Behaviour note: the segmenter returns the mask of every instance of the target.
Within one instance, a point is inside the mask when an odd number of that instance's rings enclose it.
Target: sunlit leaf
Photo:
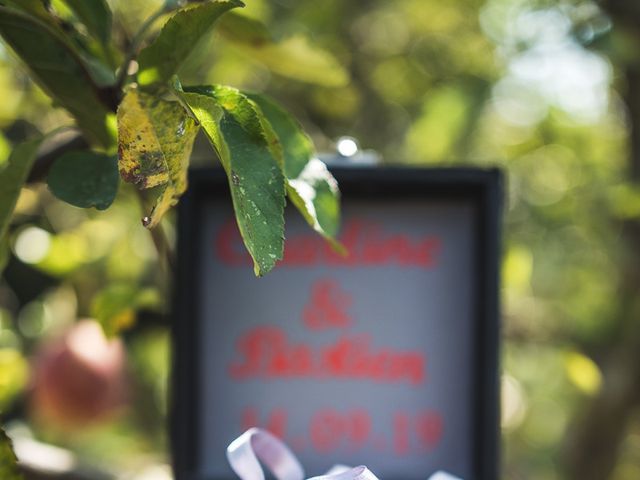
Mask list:
[[[338,185],[324,163],[316,157],[312,141],[303,130],[299,123],[284,110],[271,100],[262,95],[250,94],[249,98],[256,102],[277,134],[283,149],[285,164],[285,174],[287,181],[287,192],[289,197],[307,221],[314,229],[325,237],[334,238],[338,231],[340,222],[340,205]]]
[[[258,106],[235,88],[216,86],[187,88],[179,94],[197,119],[214,147],[228,175],[232,199],[240,232],[246,246],[254,261],[255,275],[263,275],[273,268],[277,260],[282,258],[283,250],[285,189],[280,145],[271,128],[260,118]]]
[[[117,158],[111,155],[88,151],[67,152],[58,158],[51,168],[47,180],[49,188],[56,197],[72,205],[83,208],[95,207],[99,210],[103,210],[109,207],[115,198],[118,188],[119,180]]]
[[[620,184],[608,189],[607,196],[608,204],[610,209],[615,216],[619,218],[626,219],[640,218],[640,189],[638,186],[625,184]]]
[[[187,188],[187,168],[197,129],[195,122],[187,115],[184,109],[179,103],[164,100],[155,95],[139,91],[135,88],[128,91],[118,109],[118,136],[119,168],[120,174],[125,181],[133,183],[140,189],[157,188],[158,194],[155,205],[149,215],[143,219],[144,225],[151,228],[157,224],[168,209],[177,203],[178,199]]]
[[[4,237],[19,195],[21,189],[36,158],[37,151],[43,139],[36,139],[17,145],[12,152],[9,158],[8,163],[0,173],[0,240]]]
[[[588,357],[576,351],[565,353],[565,371],[571,383],[584,393],[592,395],[598,392],[602,383],[602,375],[597,365]]]
[[[530,287],[531,278],[533,270],[533,257],[530,250],[521,246],[515,246],[508,249],[504,258],[502,268],[502,277],[507,285],[512,289],[521,292],[525,292],[529,291]]]
[[[0,428],[0,477],[4,480],[22,480],[23,476],[19,471],[17,465],[17,459],[13,450],[11,441],[4,431],[4,430]]]
[[[111,34],[112,14],[110,8],[105,0],[65,0],[65,2],[73,11],[77,17],[86,27],[88,32],[98,39],[101,43],[106,45],[109,41]]]
[[[73,49],[77,52],[96,85],[100,87],[115,84],[115,72],[103,62],[112,61],[117,54],[117,46],[109,44],[112,16],[111,11],[103,0],[61,0],[53,6],[53,13],[49,12],[44,0],[10,0],[7,4],[35,16],[59,35],[66,38]],[[96,38],[102,45],[101,50],[88,41],[87,37],[76,29],[69,27],[66,19],[72,20],[72,14],[85,24],[88,33]]]
[[[411,126],[407,133],[406,140],[407,158],[419,159],[423,162],[439,162],[446,158],[453,150],[463,130],[470,107],[470,98],[464,90],[456,86],[448,84],[438,89],[433,89],[424,99],[423,110],[420,116]],[[382,82],[385,88],[392,88],[389,83]]]
[[[11,152],[11,147],[10,143],[2,133],[0,133],[0,173],[8,163],[8,159]]]
[[[12,402],[19,393],[24,390],[27,385],[29,378],[29,365],[27,359],[22,355],[20,351],[13,348],[6,348],[0,348],[0,386],[0,409],[3,409]],[[5,477],[0,476],[3,480]]]
[[[230,9],[245,6],[240,0],[223,0],[225,1],[205,2],[192,7],[180,10],[173,15],[164,26],[158,36],[151,44],[141,51],[138,57],[139,69],[138,80],[141,85],[167,82],[177,71],[202,38],[208,33],[216,20]]]
[[[156,290],[148,289],[141,290],[137,283],[129,284],[114,284],[108,286],[94,297],[91,308],[92,315],[102,326],[107,336],[114,336],[135,325],[137,310],[144,307],[157,307],[160,303],[160,298]]]
[[[346,70],[331,53],[314,45],[304,36],[296,35],[277,41],[270,35],[268,30],[261,22],[233,12],[226,15],[220,20],[219,31],[242,53],[262,63],[274,72],[285,77],[300,81],[328,87],[337,87],[346,85],[349,81],[349,75]]]
[[[57,101],[75,117],[79,127],[93,140],[105,146],[109,145],[112,139],[107,124],[108,110],[99,98],[99,91],[82,59],[66,39],[52,28],[36,19],[16,10],[0,6],[0,34],[27,65],[33,74],[33,78],[51,97]]]

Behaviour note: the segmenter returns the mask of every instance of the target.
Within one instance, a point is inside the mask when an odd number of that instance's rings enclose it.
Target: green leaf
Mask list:
[[[23,392],[28,385],[29,381],[29,362],[22,354],[20,350],[12,347],[4,345],[0,347],[0,372],[2,372],[2,382],[0,382],[0,411],[9,407],[19,394]],[[4,476],[1,477],[4,480]]]
[[[0,237],[0,275],[8,263],[10,259],[10,253],[8,237],[4,236],[5,237]]]
[[[266,26],[259,21],[231,11],[221,19],[219,25],[219,31],[226,39],[232,42],[241,53],[262,63],[272,71],[282,76],[303,82],[329,87],[338,87],[347,85],[349,81],[349,74],[332,54],[314,45],[305,37],[301,35],[296,35],[277,41],[270,35]]]
[[[104,0],[65,0],[65,2],[74,13],[79,20],[84,24],[88,32],[101,42],[104,46],[108,44],[111,36],[112,17],[112,13],[106,1]]]
[[[11,152],[11,145],[4,135],[0,131],[0,173],[8,163],[8,159]]]
[[[112,337],[133,326],[136,320],[136,311],[142,308],[157,308],[162,303],[157,290],[149,289],[141,290],[138,283],[119,283],[108,286],[94,297],[91,307],[91,315],[100,322],[107,336]]]
[[[198,120],[217,153],[227,173],[238,226],[244,242],[253,259],[255,272],[259,277],[271,270],[283,254],[285,191],[281,147],[270,126],[262,119],[256,104],[236,89],[221,86],[185,88],[183,92],[177,85],[177,92]]]
[[[17,459],[13,450],[11,441],[2,428],[0,428],[0,478],[3,480],[22,480],[23,477],[17,466]]]
[[[87,53],[82,57],[94,83],[100,88],[114,86],[117,78],[115,72],[100,59]]]
[[[43,0],[3,0],[5,4],[19,9],[38,17],[41,19],[46,21],[50,19],[50,15],[46,8],[45,4]]]
[[[16,146],[9,157],[8,164],[0,173],[0,240],[4,237],[9,224],[21,189],[27,177],[36,158],[37,151],[43,139],[40,138],[35,140],[27,141]]]
[[[340,204],[338,184],[323,162],[316,157],[313,142],[303,130],[299,123],[277,104],[263,95],[249,94],[248,97],[256,103],[278,136],[283,149],[285,164],[285,174],[287,181],[287,192],[289,197],[310,225],[319,233],[329,239],[334,239],[338,232],[340,223]],[[341,249],[336,242],[332,242],[337,248]]]
[[[103,0],[69,0],[64,4],[59,2],[54,6],[54,12],[50,13],[44,4],[44,0],[5,0],[9,6],[16,8],[36,17],[59,35],[67,40],[70,47],[73,51],[77,52],[93,80],[98,87],[110,86],[115,84],[115,72],[105,63],[113,63],[117,50],[115,46],[109,44],[111,25],[111,12]],[[73,15],[86,24],[88,33],[96,37],[99,42],[89,42],[87,37],[69,24]],[[55,9],[62,7],[64,19],[57,15],[62,13]],[[75,11],[71,7],[72,2],[76,6]],[[92,28],[102,30],[102,32],[93,31]],[[99,27],[98,23],[103,23],[103,27]]]
[[[100,210],[105,210],[111,205],[115,198],[118,189],[119,179],[117,157],[100,153],[88,151],[67,152],[57,159],[50,170],[47,180],[49,188],[56,197],[72,205],[82,208],[94,207]]]
[[[240,0],[223,0],[225,1],[208,2],[202,3],[192,7],[179,10],[168,20],[157,37],[151,44],[141,51],[138,57],[139,68],[138,81],[140,85],[149,85],[155,83],[166,83],[177,71],[202,38],[208,33],[216,20],[230,9],[245,6]]]
[[[44,23],[17,10],[0,6],[0,34],[27,65],[33,74],[34,79],[53,99],[57,101],[75,117],[79,126],[90,139],[104,146],[108,146],[112,139],[107,123],[108,110],[100,100],[99,91],[81,58],[65,38]]]
[[[189,159],[198,127],[178,102],[163,100],[156,95],[143,92],[133,88],[127,92],[118,109],[118,145],[120,174],[125,181],[133,183],[140,189],[148,189],[155,188],[158,192],[155,204],[149,215],[143,219],[143,224],[150,228],[157,225],[166,211],[176,203],[187,187],[187,171]]]
[[[227,40],[247,45],[251,45],[258,48],[275,42],[267,26],[258,20],[236,12],[231,12],[219,21],[218,30]]]

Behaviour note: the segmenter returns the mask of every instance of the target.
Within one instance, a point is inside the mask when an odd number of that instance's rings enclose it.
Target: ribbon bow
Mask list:
[[[304,480],[305,476],[303,467],[289,447],[269,432],[258,428],[251,428],[244,433],[230,444],[227,449],[227,458],[231,467],[241,480],[266,480],[260,461],[270,470],[277,480]],[[339,465],[334,467],[324,475],[313,477],[307,480],[379,480],[366,466],[348,467]],[[443,472],[438,472],[431,476],[429,480],[462,480]]]

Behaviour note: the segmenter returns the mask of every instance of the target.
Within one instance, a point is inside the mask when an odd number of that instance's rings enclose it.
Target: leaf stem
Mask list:
[[[148,229],[157,252],[160,265],[165,272],[171,274],[175,273],[176,269],[175,256],[162,225],[158,223],[155,227]],[[136,190],[141,207],[143,215],[146,215],[146,202],[142,191]]]
[[[119,89],[123,87],[128,75],[128,71],[132,61],[133,61],[138,53],[139,48],[149,29],[155,22],[158,18],[172,10],[170,3],[168,1],[157,11],[147,18],[133,38],[127,52],[125,59],[120,67],[116,81],[116,87]]]

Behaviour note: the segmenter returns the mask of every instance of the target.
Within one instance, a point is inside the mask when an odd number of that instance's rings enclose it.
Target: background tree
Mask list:
[[[504,478],[635,478],[640,476],[638,405],[638,222],[640,210],[638,183],[638,11],[632,2],[576,0],[478,0],[318,1],[252,0],[242,14],[267,24],[268,30],[242,28],[252,22],[219,27],[180,71],[182,84],[223,83],[246,90],[269,93],[300,119],[320,150],[331,150],[336,137],[347,134],[358,138],[362,146],[380,151],[386,163],[421,165],[501,165],[508,173],[504,278],[503,420]],[[23,432],[27,424],[35,437],[72,448],[84,461],[96,464],[116,459],[123,470],[136,470],[144,457],[149,464],[164,459],[163,424],[167,345],[162,302],[167,276],[160,274],[156,250],[138,222],[137,193],[125,186],[110,209],[101,213],[62,206],[42,185],[34,183],[21,193],[9,238],[11,257],[0,291],[2,320],[0,361],[13,371],[0,390],[11,432]],[[98,429],[73,438],[37,421],[25,407],[26,361],[37,342],[87,314],[124,331],[130,368],[135,372],[130,405],[121,416]],[[4,54],[0,65],[1,113],[5,153],[34,130],[45,132],[69,120],[63,110],[55,109],[11,56]],[[113,38],[125,45],[161,2],[113,0]],[[191,163],[210,164],[212,155],[207,142],[196,139]],[[171,223],[165,223],[169,245],[174,241]]]

